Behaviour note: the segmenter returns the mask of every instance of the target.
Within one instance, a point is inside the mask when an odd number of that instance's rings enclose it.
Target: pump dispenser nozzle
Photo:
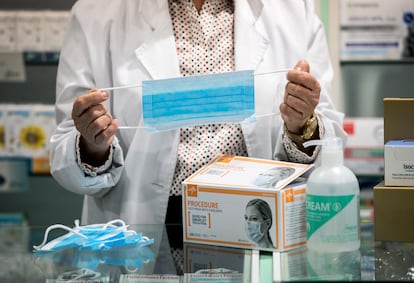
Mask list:
[[[326,138],[321,140],[311,140],[304,143],[303,142],[303,146],[306,147],[320,145],[322,146],[321,153],[321,166],[328,166],[343,165],[343,146],[342,139],[335,137],[330,138]]]

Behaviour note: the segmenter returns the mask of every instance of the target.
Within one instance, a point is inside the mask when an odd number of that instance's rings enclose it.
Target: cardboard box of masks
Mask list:
[[[292,249],[304,245],[306,241],[306,226],[305,211],[306,189],[306,173],[311,169],[312,165],[252,158],[228,155],[219,155],[183,182],[183,234],[184,242],[206,244],[251,249],[282,251]]]

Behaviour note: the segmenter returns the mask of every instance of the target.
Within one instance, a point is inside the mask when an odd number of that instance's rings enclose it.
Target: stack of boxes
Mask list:
[[[385,165],[384,180],[374,187],[374,218],[375,240],[380,241],[393,241],[414,242],[414,149],[414,127],[410,124],[414,119],[414,98],[384,98],[384,161]]]

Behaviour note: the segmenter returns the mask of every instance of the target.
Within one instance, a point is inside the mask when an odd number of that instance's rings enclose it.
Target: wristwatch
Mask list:
[[[315,135],[316,131],[318,128],[318,122],[316,117],[314,113],[310,118],[306,121],[301,134],[297,134],[290,132],[285,123],[284,126],[285,132],[296,144],[301,145],[306,141],[312,139]]]

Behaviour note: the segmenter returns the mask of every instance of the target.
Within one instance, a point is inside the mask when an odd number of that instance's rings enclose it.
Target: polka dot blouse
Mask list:
[[[228,72],[234,70],[233,41],[233,1],[213,0],[206,0],[200,12],[197,11],[191,0],[169,0],[169,4],[175,37],[180,67],[180,71],[183,76]],[[239,124],[210,124],[181,129],[177,163],[171,193],[173,195],[181,195],[181,184],[183,180],[205,165],[219,153],[248,156],[241,129]]]
[[[220,73],[234,70],[233,22],[234,10],[233,1],[217,0],[206,0],[199,13],[195,7],[192,0],[169,0],[169,6],[174,32],[181,75],[185,76]],[[178,157],[173,182],[170,193],[172,195],[181,195],[181,182],[207,163],[218,154],[230,154],[242,156],[247,156],[247,151],[240,124],[209,124],[180,129],[180,141],[178,151]],[[297,153],[299,151],[293,147],[289,150]]]

